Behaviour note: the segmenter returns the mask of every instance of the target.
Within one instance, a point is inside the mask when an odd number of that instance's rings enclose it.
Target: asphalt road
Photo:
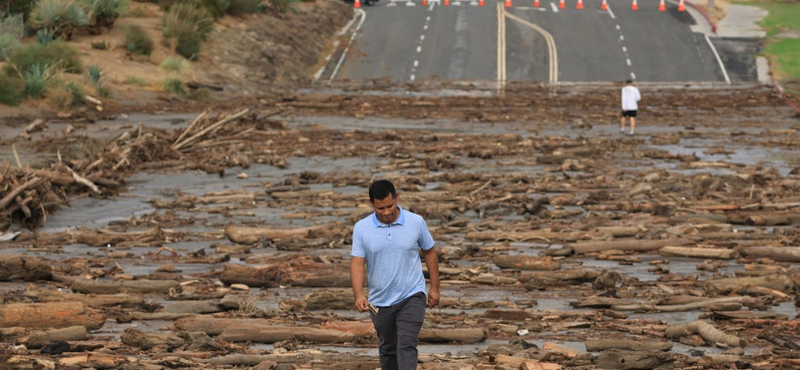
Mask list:
[[[601,0],[585,0],[584,9],[576,9],[576,0],[567,1],[565,9],[559,9],[555,0],[541,1],[539,8],[533,8],[533,0],[514,0],[512,8],[497,6],[497,0],[487,0],[485,6],[476,6],[477,2],[453,1],[449,7],[433,1],[425,8],[420,2],[388,2],[384,0],[373,6],[365,8],[365,20],[335,79],[373,79],[388,78],[397,82],[418,81],[435,78],[454,80],[497,80],[505,76],[505,80],[552,82],[619,81],[632,78],[638,81],[676,82],[697,81],[725,81],[725,74],[706,35],[691,32],[690,26],[696,21],[686,12],[677,12],[677,5],[667,3],[667,12],[658,11],[659,2],[655,0],[638,1],[638,11],[631,10],[631,0],[608,0],[609,11],[601,11]],[[550,62],[556,63],[557,75],[551,72]],[[552,40],[553,48],[548,48],[548,37]]]

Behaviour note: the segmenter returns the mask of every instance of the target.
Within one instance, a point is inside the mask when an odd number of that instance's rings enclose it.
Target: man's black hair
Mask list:
[[[631,84],[634,82],[630,79],[627,79],[626,82],[626,84]]]
[[[394,186],[390,181],[386,180],[377,180],[370,185],[369,192],[370,201],[373,202],[376,200],[380,200],[384,199],[388,196],[391,195],[394,200],[396,197],[396,190]]]

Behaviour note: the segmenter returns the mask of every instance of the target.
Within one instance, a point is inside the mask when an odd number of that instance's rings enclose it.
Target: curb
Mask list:
[[[697,5],[690,1],[684,1],[685,4],[691,7],[701,13],[705,18],[710,25],[711,27],[711,31],[716,34],[717,29],[717,25],[711,19],[707,11],[703,8]]]
[[[800,105],[788,97],[784,95],[784,89],[780,86],[775,78],[774,73],[771,71],[773,67],[774,63],[772,59],[773,58],[769,58],[770,74],[774,90],[777,92],[779,97],[781,98],[790,106],[796,111],[800,111]]]

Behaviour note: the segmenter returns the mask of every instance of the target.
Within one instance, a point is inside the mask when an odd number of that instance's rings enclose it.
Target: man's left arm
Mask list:
[[[431,287],[427,297],[427,304],[429,308],[435,307],[438,303],[440,299],[439,282],[439,272],[438,257],[434,247],[429,248],[431,249],[423,250],[422,252],[426,265],[429,274]]]

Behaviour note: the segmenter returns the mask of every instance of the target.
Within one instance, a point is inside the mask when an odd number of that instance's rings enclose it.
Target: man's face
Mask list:
[[[383,199],[376,199],[371,202],[376,215],[379,221],[384,224],[389,225],[395,221],[396,221],[399,216],[399,209],[397,206],[397,198],[390,195]]]

